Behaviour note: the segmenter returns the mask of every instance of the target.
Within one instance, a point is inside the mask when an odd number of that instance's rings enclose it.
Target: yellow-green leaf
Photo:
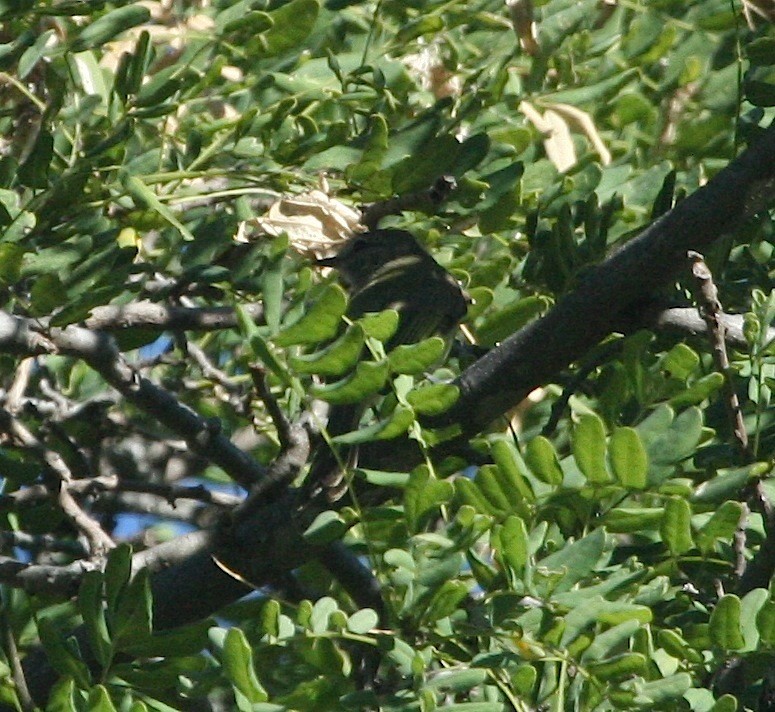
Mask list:
[[[293,345],[317,343],[332,337],[337,333],[342,317],[346,311],[347,299],[345,292],[339,285],[331,284],[326,286],[322,292],[311,306],[298,321],[279,332],[272,340],[276,345],[284,347]]]
[[[319,398],[333,404],[349,404],[361,402],[369,396],[380,391],[387,381],[389,370],[386,360],[376,362],[372,361],[360,362],[353,374],[332,384],[312,388],[311,392],[314,397]]]

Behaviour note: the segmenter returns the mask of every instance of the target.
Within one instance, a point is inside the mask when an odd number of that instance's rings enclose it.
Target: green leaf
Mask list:
[[[457,694],[465,692],[484,683],[487,678],[488,673],[486,669],[480,668],[470,668],[466,669],[447,669],[439,672],[428,679],[424,688],[453,694]]]
[[[661,406],[646,420],[637,429],[639,434],[645,443],[650,463],[660,465],[672,465],[693,454],[702,436],[703,418],[702,412],[699,408],[693,407],[688,408],[664,427],[661,418],[663,413],[668,419],[672,418],[673,410],[667,406]],[[653,425],[657,427],[652,429],[647,426]]]
[[[43,274],[35,280],[30,291],[30,300],[33,314],[39,316],[47,315],[54,311],[61,306],[65,298],[66,291],[61,281],[57,275],[53,274]]]
[[[670,497],[665,504],[665,510],[660,532],[663,540],[673,556],[677,556],[691,549],[694,545],[691,530],[691,508],[685,499],[678,497]]]
[[[638,697],[646,702],[650,702],[655,705],[663,703],[673,699],[681,698],[693,685],[692,677],[687,673],[682,672],[671,676],[637,685]]]
[[[327,376],[338,376],[343,374],[354,367],[363,352],[365,341],[365,333],[363,327],[357,323],[347,328],[344,334],[328,346],[320,351],[300,356],[292,356],[289,360],[290,364],[298,373],[315,374]]]
[[[440,360],[446,351],[446,342],[440,337],[432,337],[414,344],[405,344],[397,346],[389,353],[388,360],[391,371],[395,373],[409,375],[420,375]]]
[[[775,39],[768,37],[760,37],[745,44],[745,52],[751,64],[761,66],[775,65]]]
[[[594,676],[600,680],[605,681],[620,679],[634,675],[643,674],[646,670],[647,664],[647,660],[645,656],[639,653],[622,653],[606,660],[590,663],[587,670]]]
[[[291,0],[291,1],[268,14],[272,24],[270,28],[258,36],[257,40],[263,53],[268,56],[275,56],[292,49],[299,47],[311,32],[316,22],[320,6],[316,0]]]
[[[561,485],[563,481],[563,474],[557,454],[552,443],[543,436],[537,436],[528,442],[525,457],[526,463],[535,476],[548,484],[556,486]]]
[[[310,628],[312,632],[320,634],[326,631],[330,628],[331,618],[333,614],[339,611],[339,607],[336,601],[330,596],[323,596],[313,604],[312,612],[310,618]]]
[[[725,694],[718,698],[712,707],[707,712],[737,712],[738,708],[738,703],[737,698],[730,694]]]
[[[404,491],[404,504],[408,526],[412,532],[418,531],[424,521],[442,505],[446,503],[451,499],[453,492],[453,487],[450,482],[438,480],[429,470],[427,466],[423,465],[413,469]]]
[[[699,485],[691,499],[694,502],[705,505],[720,504],[736,496],[749,480],[756,476],[756,469],[752,465],[740,468],[719,470],[717,475]]]
[[[768,82],[752,80],[748,80],[744,82],[745,98],[752,104],[759,107],[768,107],[775,106],[775,84]]]
[[[775,645],[775,601],[769,600],[761,607],[756,617],[756,622],[759,633],[760,639],[763,643],[769,646]]]
[[[468,586],[460,581],[453,580],[446,581],[435,591],[423,616],[426,621],[431,622],[437,621],[450,615],[458,609],[460,603],[468,594]]]
[[[182,74],[179,66],[173,65],[163,69],[155,74],[149,81],[140,87],[134,99],[134,106],[138,108],[155,107],[161,107],[166,103],[170,104],[173,102],[165,102],[183,87],[183,81],[186,76]]]
[[[109,553],[104,572],[105,598],[107,605],[107,609],[110,615],[118,608],[120,598],[123,594],[130,580],[132,563],[132,548],[126,544],[121,544]]]
[[[278,346],[285,347],[292,345],[317,343],[333,337],[337,333],[347,306],[347,298],[343,289],[338,284],[328,284],[317,297],[312,305],[297,322],[285,328],[271,340]]]
[[[549,571],[564,572],[562,579],[556,588],[557,592],[568,590],[583,577],[591,573],[603,558],[607,545],[606,533],[602,528],[598,528],[577,541],[566,545],[558,551],[549,555],[538,562],[536,566],[544,568]]]
[[[581,633],[594,624],[603,623],[614,626],[630,621],[635,621],[642,625],[651,622],[653,615],[649,607],[622,601],[608,601],[601,596],[598,595],[582,599],[564,618],[564,629],[562,633],[561,644],[566,646],[577,639]]]
[[[614,474],[622,485],[631,489],[644,489],[647,483],[648,467],[648,455],[636,430],[626,427],[615,428],[611,436],[609,444],[609,460]]]
[[[44,128],[41,128],[30,152],[25,161],[18,167],[18,177],[23,186],[30,188],[47,188],[49,181],[49,171],[54,152],[54,136]]]
[[[669,629],[662,629],[657,632],[657,640],[659,645],[669,654],[679,660],[690,662],[694,664],[698,664],[702,662],[702,656],[700,652],[691,647],[687,641],[676,631]]]
[[[719,542],[731,539],[734,535],[740,522],[743,511],[743,506],[740,502],[726,501],[715,511],[711,517],[695,534],[695,541],[701,552],[705,555],[711,553]]]
[[[334,383],[320,386],[313,386],[310,390],[311,395],[335,405],[361,403],[371,396],[381,391],[387,382],[389,373],[389,368],[387,360],[380,361],[366,361],[358,363],[354,373]]]
[[[379,625],[379,616],[373,609],[365,608],[357,611],[348,617],[347,628],[351,633],[363,635],[368,633]]]
[[[287,369],[278,359],[272,351],[269,344],[262,335],[260,330],[247,310],[238,303],[235,308],[240,331],[247,339],[251,354],[258,359],[287,386],[291,384],[293,380]]]
[[[581,471],[591,484],[604,484],[611,480],[606,465],[606,436],[604,423],[601,418],[593,414],[583,414],[573,429],[572,449],[574,458]]]
[[[178,220],[177,216],[165,205],[161,201],[152,190],[148,188],[139,177],[132,175],[125,171],[120,171],[119,177],[123,186],[127,192],[140,207],[144,207],[154,211],[158,214],[179,231],[185,240],[192,241],[195,239],[194,235]]]
[[[460,703],[445,704],[443,708],[449,712],[505,712],[507,708],[504,703],[496,702],[464,702]]]
[[[724,377],[722,373],[714,372],[699,379],[686,390],[671,398],[669,402],[673,407],[682,408],[687,406],[700,404],[708,398],[719,391],[723,387],[724,381]]]
[[[238,33],[244,33],[246,37],[263,32],[273,27],[274,23],[271,15],[265,12],[253,10],[248,12],[244,15],[226,24],[223,29],[225,34]]]
[[[116,708],[111,699],[107,689],[103,685],[99,685],[89,690],[87,702],[87,706],[90,711],[97,712],[116,712]]]
[[[665,371],[675,378],[685,381],[694,371],[699,364],[700,360],[698,354],[686,344],[680,343],[674,346],[662,359],[661,366]]]
[[[353,445],[372,441],[393,439],[402,435],[406,432],[415,420],[414,413],[411,409],[398,405],[393,411],[388,418],[378,421],[372,425],[332,438],[332,442],[342,445]]]
[[[103,574],[98,571],[89,571],[84,576],[81,583],[77,600],[79,611],[84,621],[84,625],[89,636],[89,643],[98,661],[103,668],[107,668],[111,660],[113,652],[110,636],[105,615],[105,606],[103,598]]]
[[[535,502],[535,495],[527,478],[528,474],[528,469],[520,454],[514,446],[512,440],[500,437],[493,440],[490,444],[491,453],[501,475],[499,479],[503,490],[516,507],[519,500],[530,503]]]
[[[383,311],[374,313],[369,313],[358,319],[357,323],[361,325],[367,337],[373,338],[384,343],[390,339],[395,333],[398,327],[400,319],[398,312],[394,309],[388,309]]]
[[[493,505],[493,504],[483,493],[481,488],[472,481],[466,478],[457,478],[454,484],[457,497],[465,504],[470,506],[478,513],[496,516],[502,516],[503,512]]]
[[[492,312],[476,330],[478,343],[487,346],[494,345],[509,336],[546,311],[549,305],[547,298],[542,296],[531,296],[520,298]]]
[[[621,92],[623,87],[636,77],[639,69],[629,68],[597,83],[590,83],[583,87],[563,90],[545,95],[542,99],[548,103],[565,103],[577,106],[584,104],[589,104],[613,97]]]
[[[84,690],[91,686],[90,674],[87,665],[81,660],[73,639],[66,640],[57,629],[53,622],[47,618],[43,617],[37,621],[38,631],[42,645],[53,668],[61,675],[73,678],[78,686]]]
[[[640,631],[648,630],[639,619],[631,619],[622,622],[607,630],[596,635],[589,646],[582,655],[582,662],[600,661],[612,650],[620,650]],[[637,648],[632,652],[638,652]]]
[[[138,639],[130,645],[132,656],[148,658],[155,657],[178,656],[186,656],[195,655],[207,645],[208,630],[212,627],[212,620],[201,620],[189,625],[178,627],[173,629],[156,632],[143,640]]]
[[[303,537],[308,543],[318,546],[340,539],[350,526],[347,523],[337,512],[330,510],[325,510],[318,515],[304,532]]]
[[[150,19],[150,11],[144,6],[132,3],[112,10],[85,27],[73,40],[70,45],[70,51],[79,52],[100,47],[123,32],[133,27],[147,23]]]
[[[528,535],[524,519],[511,514],[496,531],[499,551],[503,559],[514,572],[518,574],[522,571],[528,560]]]
[[[497,466],[487,464],[479,467],[474,479],[475,484],[490,503],[492,507],[492,511],[497,512],[501,517],[505,514],[516,510],[518,507],[512,504],[512,500],[510,494],[503,489],[499,478],[499,471]]]
[[[259,619],[259,629],[266,635],[276,637],[279,635],[279,626],[281,610],[279,602],[275,599],[267,599],[264,603],[261,608]]]
[[[452,407],[459,397],[459,390],[457,386],[450,384],[438,383],[417,387],[408,393],[406,399],[416,413],[429,416],[439,415]]]
[[[741,628],[741,601],[739,597],[733,594],[726,594],[719,600],[710,617],[710,634],[712,642],[724,650],[734,651],[743,648],[744,640]]]
[[[130,651],[134,644],[147,644],[152,635],[152,604],[149,572],[147,568],[143,568],[134,576],[118,598],[117,605],[114,610],[108,610],[108,621],[117,649]]]
[[[757,617],[759,612],[768,601],[770,597],[768,589],[760,588],[755,588],[744,595],[741,602],[741,626],[744,642],[743,652],[752,652],[759,649],[760,645],[760,637],[757,625]]]
[[[256,674],[253,663],[251,647],[243,631],[236,627],[232,627],[227,632],[222,652],[222,658],[223,670],[227,678],[232,684],[237,694],[237,705],[240,710],[252,710],[252,704],[267,701],[268,697]]]
[[[604,520],[607,529],[614,533],[632,533],[657,529],[663,519],[664,511],[662,507],[646,508],[625,507],[611,509],[606,514]]]
[[[421,152],[407,156],[400,162],[393,167],[392,187],[394,192],[401,194],[420,189],[430,184],[438,176],[450,173],[460,147],[459,142],[452,136],[444,134],[430,138],[424,144]]]

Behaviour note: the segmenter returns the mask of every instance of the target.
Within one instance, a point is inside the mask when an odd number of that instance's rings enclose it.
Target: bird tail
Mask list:
[[[329,443],[324,442],[317,448],[303,486],[307,499],[312,499],[324,493],[327,500],[332,503],[340,500],[347,490],[346,472],[357,464],[357,446],[345,447],[342,452],[335,451]],[[331,409],[326,430],[330,439],[353,430],[357,427],[363,409],[355,404],[345,406],[336,406]]]

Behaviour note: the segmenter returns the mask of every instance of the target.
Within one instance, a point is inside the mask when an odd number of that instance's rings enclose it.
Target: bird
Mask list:
[[[334,268],[348,293],[347,317],[352,321],[368,313],[394,309],[399,317],[396,330],[384,346],[387,353],[399,345],[415,343],[435,335],[449,337],[465,315],[470,301],[458,282],[428,253],[411,233],[398,229],[377,229],[353,236],[332,256],[316,260],[317,266]],[[338,458],[328,446],[322,446],[314,458],[304,484],[307,491],[316,493],[324,490],[329,501],[333,502],[341,498],[346,490],[342,465],[354,466],[358,448],[350,447],[345,457]],[[332,406],[326,429],[330,439],[356,429],[366,408],[366,404]]]

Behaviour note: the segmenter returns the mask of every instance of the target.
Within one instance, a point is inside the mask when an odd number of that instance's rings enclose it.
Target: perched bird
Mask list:
[[[468,299],[458,283],[418,242],[411,234],[402,230],[386,229],[360,234],[348,240],[335,256],[318,260],[316,264],[337,269],[340,280],[349,293],[347,317],[355,320],[367,313],[393,309],[399,313],[397,330],[385,345],[387,352],[399,345],[414,343],[434,335],[450,335],[467,311]],[[339,499],[345,491],[340,462],[329,448],[323,447],[313,460],[305,487],[309,490],[325,489],[331,502]],[[330,438],[356,429],[367,404],[333,406],[329,414],[327,429]],[[355,448],[351,448],[341,460],[348,466],[353,466],[356,453]]]

